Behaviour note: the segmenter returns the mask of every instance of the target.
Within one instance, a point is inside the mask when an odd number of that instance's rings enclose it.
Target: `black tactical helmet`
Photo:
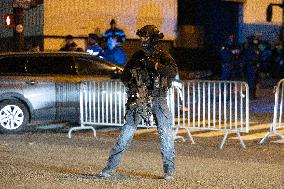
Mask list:
[[[137,30],[136,34],[140,37],[148,37],[153,38],[158,40],[163,38],[164,37],[163,33],[160,33],[160,32],[156,26],[152,25],[146,25],[140,29]]]

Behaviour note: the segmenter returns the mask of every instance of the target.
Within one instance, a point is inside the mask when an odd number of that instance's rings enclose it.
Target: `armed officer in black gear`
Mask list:
[[[137,35],[141,38],[142,44],[142,49],[135,53],[125,67],[121,79],[127,89],[127,93],[128,99],[126,105],[127,111],[125,117],[126,123],[122,128],[121,133],[116,144],[111,151],[106,167],[98,174],[102,177],[110,177],[118,166],[121,160],[123,154],[131,142],[138,125],[142,119],[148,124],[152,114],[159,134],[164,173],[164,178],[168,180],[172,179],[175,169],[175,159],[174,144],[172,128],[172,116],[168,108],[166,99],[167,91],[171,86],[173,80],[177,74],[177,66],[170,54],[157,48],[157,43],[165,36],[153,25],[146,25],[137,31]]]

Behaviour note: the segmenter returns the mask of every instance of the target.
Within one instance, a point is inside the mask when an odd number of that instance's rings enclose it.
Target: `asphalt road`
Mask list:
[[[222,132],[210,131],[198,131],[192,132],[196,144],[191,144],[188,140],[184,142],[175,141],[176,155],[176,173],[173,181],[163,181],[162,164],[157,133],[155,129],[139,129],[136,134],[132,143],[114,177],[107,179],[101,179],[96,176],[104,166],[108,157],[109,152],[119,134],[118,128],[100,128],[97,132],[97,138],[94,138],[91,131],[73,133],[71,140],[67,136],[68,127],[63,125],[52,125],[46,130],[44,124],[36,129],[31,128],[20,134],[8,135],[0,135],[0,189],[29,188],[54,188],[58,189],[65,188],[128,189],[176,188],[268,188],[279,189],[284,188],[284,143],[273,136],[265,145],[258,145],[259,141],[267,131],[272,119],[271,107],[269,103],[273,106],[273,101],[260,95],[259,99],[251,104],[252,109],[251,116],[251,133],[242,135],[247,148],[242,148],[236,136],[230,133],[223,150],[218,149],[223,136]],[[260,109],[255,104],[263,104],[268,108]],[[181,130],[180,135],[185,136],[185,132]]]
[[[256,144],[260,140],[244,140],[248,148],[242,149],[234,135],[226,142],[223,151],[218,148],[222,135],[202,137],[198,137],[199,134],[208,132],[192,132],[197,144],[192,145],[189,141],[183,142],[175,142],[177,171],[174,180],[168,182],[163,180],[162,164],[157,133],[154,129],[140,129],[136,134],[133,143],[125,154],[123,161],[115,176],[109,179],[101,179],[96,176],[104,166],[111,148],[115,142],[119,133],[117,129],[99,129],[96,140],[90,131],[73,133],[72,139],[67,138],[66,128],[62,129],[51,129],[47,130],[37,129],[14,135],[0,135],[0,188],[97,188],[202,188],[284,188],[284,144],[280,142],[269,142],[263,145]],[[278,141],[273,136],[270,141]]]

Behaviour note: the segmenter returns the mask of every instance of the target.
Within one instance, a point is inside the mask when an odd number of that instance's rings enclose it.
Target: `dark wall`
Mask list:
[[[220,0],[178,0],[178,25],[192,25],[197,26],[204,29],[203,30],[204,35],[203,39],[204,43],[203,48],[196,48],[192,49],[188,48],[176,48],[173,50],[173,54],[181,70],[191,71],[204,70],[211,70],[214,75],[219,75],[221,67],[218,52],[220,45],[226,40],[229,35],[234,34],[238,36],[239,5],[240,7],[243,4],[228,2],[223,2]]]
[[[195,18],[197,14],[197,10],[198,0],[178,0],[178,25],[196,25],[196,20]]]
[[[31,48],[34,44],[38,44],[42,50],[43,48],[43,39],[45,39],[41,36],[32,36],[28,37],[25,37],[24,40],[25,45],[23,51],[27,51],[31,50]],[[15,46],[14,44],[16,43],[14,38],[12,37],[9,37],[5,38],[0,38],[1,43],[0,44],[0,52],[11,52],[15,51]]]
[[[203,26],[204,24],[205,34],[205,43],[210,44],[215,46],[219,46],[229,35],[234,34],[238,37],[238,22],[239,4],[233,3],[224,2],[216,1],[215,4],[213,0],[209,2],[211,3],[207,2],[207,6],[203,6],[205,7],[205,9],[200,17],[199,24],[200,22]]]
[[[238,20],[239,8],[240,4],[236,3],[228,2],[224,2],[220,0],[178,0],[178,25],[195,25],[203,27],[204,31],[204,41],[206,46],[210,45],[217,46],[221,44],[230,34],[234,34],[238,37]]]

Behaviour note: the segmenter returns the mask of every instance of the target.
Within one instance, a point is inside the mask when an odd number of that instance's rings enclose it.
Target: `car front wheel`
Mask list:
[[[1,102],[0,103],[0,131],[3,133],[15,133],[20,131],[24,128],[23,127],[27,125],[29,118],[29,114],[28,110],[25,105],[17,100],[5,100]]]

